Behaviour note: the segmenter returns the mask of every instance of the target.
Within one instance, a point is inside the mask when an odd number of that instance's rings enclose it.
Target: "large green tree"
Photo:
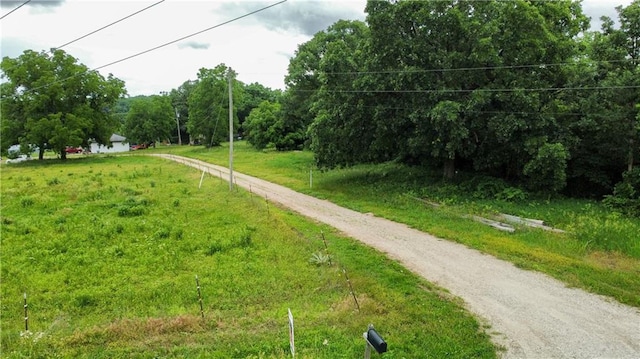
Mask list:
[[[76,59],[62,50],[36,52],[28,50],[16,58],[3,57],[0,67],[7,82],[2,85],[1,101],[2,121],[2,146],[8,146],[14,143],[32,144],[39,147],[39,159],[43,159],[44,149],[51,149],[60,154],[61,158],[66,158],[65,146],[87,146],[92,139],[101,144],[108,145],[110,136],[118,127],[117,121],[111,114],[111,108],[121,96],[125,94],[124,82],[110,75],[106,79],[96,71],[91,71]]]
[[[243,90],[243,95],[241,101],[237,103],[237,112],[239,123],[242,129],[244,123],[247,119],[252,111],[253,110],[259,107],[262,102],[267,101],[274,103],[280,103],[282,94],[282,90],[274,90],[264,86],[256,82],[248,84],[241,83]]]
[[[364,64],[369,37],[368,29],[365,23],[358,21],[349,21],[341,20],[330,26],[327,30],[316,35],[323,41],[324,50],[317,66],[319,88],[314,95],[315,101],[312,107],[315,117],[308,130],[311,141],[311,148],[320,167],[345,166],[361,162],[367,162],[377,154],[373,143],[375,139],[375,129],[371,127],[371,97],[360,91],[362,81],[368,81],[367,74],[360,74]]]
[[[172,89],[170,93],[171,102],[174,109],[177,124],[176,125],[176,135],[174,143],[182,142],[183,143],[190,143],[189,134],[186,127],[189,117],[188,99],[196,85],[196,82],[191,80],[187,80],[176,89]],[[178,128],[179,130],[180,136],[178,136]]]
[[[192,140],[199,139],[207,147],[218,145],[228,137],[229,129],[228,117],[229,111],[228,76],[236,77],[232,69],[221,63],[213,69],[200,68],[195,86],[188,99],[189,113],[187,128]],[[242,85],[237,81],[233,80],[232,96],[235,103],[242,103]],[[235,114],[236,106],[234,106],[234,130],[238,127],[237,115]]]
[[[283,122],[280,103],[275,102],[263,101],[258,107],[253,109],[245,121],[242,126],[247,141],[257,149],[263,149],[270,146],[276,146],[287,136],[283,132]]]
[[[523,170],[528,162],[539,158],[538,151],[556,142],[564,146],[558,116],[562,115],[562,102],[550,89],[563,87],[568,79],[562,68],[552,64],[571,62],[579,53],[574,39],[589,25],[577,1],[533,2],[516,0],[507,2],[495,1],[423,1],[368,1],[366,9],[372,36],[370,71],[377,77],[371,90],[377,92],[375,121],[388,138],[406,139],[394,149],[392,144],[387,144],[405,161],[412,163],[443,163],[446,177],[452,177],[456,165],[466,165],[504,177],[523,177]]]
[[[319,109],[316,105],[319,100],[319,91],[322,84],[321,75],[321,63],[331,45],[343,41],[351,35],[356,38],[362,31],[359,27],[364,25],[360,22],[354,22],[342,20],[326,29],[315,34],[312,39],[298,47],[294,56],[290,61],[285,81],[287,88],[283,96],[282,101],[285,131],[290,139],[292,144],[291,149],[301,148],[306,142],[308,137],[307,130],[310,124],[314,121]],[[348,52],[344,54],[351,57]],[[349,33],[353,30],[354,34]]]
[[[620,28],[614,28],[612,20],[603,17],[603,31],[594,39],[594,51],[593,55],[606,72],[602,79],[601,86],[607,90],[610,86],[615,91],[606,91],[608,99],[604,105],[604,109],[611,115],[616,116],[620,120],[619,124],[625,144],[627,165],[627,171],[632,171],[638,157],[639,145],[637,116],[638,112],[637,106],[640,102],[640,92],[636,90],[640,84],[640,0],[636,0],[626,7],[620,6],[616,7],[619,16]]]
[[[568,178],[575,193],[591,193],[595,196],[601,196],[611,192],[615,183],[621,180],[623,172],[632,170],[640,155],[637,117],[640,112],[635,105],[640,103],[640,93],[636,90],[640,84],[640,1],[636,0],[627,7],[617,7],[620,27],[616,27],[612,19],[603,16],[601,30],[587,34],[580,42],[585,49],[586,56],[581,61],[573,76],[574,80],[570,87],[579,89],[571,94],[577,101],[574,111],[581,114],[568,127],[574,139],[570,147],[571,157],[568,170]]]
[[[169,138],[175,128],[175,123],[174,118],[175,114],[169,96],[152,95],[154,96],[136,98],[131,104],[129,111],[126,118],[124,129],[124,134],[130,143],[155,143]]]

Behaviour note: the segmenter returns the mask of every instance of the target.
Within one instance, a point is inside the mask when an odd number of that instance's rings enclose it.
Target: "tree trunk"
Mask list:
[[[628,164],[628,170],[630,173],[633,169],[634,161],[634,149],[635,151],[634,144],[635,142],[632,136],[629,140],[629,145]]]
[[[455,174],[455,159],[448,158],[444,160],[444,168],[443,175],[445,179],[453,179],[453,178]]]

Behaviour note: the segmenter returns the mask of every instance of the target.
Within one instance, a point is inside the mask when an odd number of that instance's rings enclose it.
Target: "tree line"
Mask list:
[[[290,62],[281,109],[281,121],[298,125],[315,156],[318,167],[328,168],[392,161],[421,166],[439,167],[445,178],[453,179],[457,171],[480,173],[509,181],[535,192],[598,197],[614,194],[608,201],[640,214],[640,170],[637,166],[640,154],[640,1],[636,0],[626,7],[617,7],[619,26],[605,16],[600,31],[589,31],[589,19],[584,15],[579,1],[370,1],[366,5],[366,22],[339,21],[301,45]]]
[[[388,1],[368,0],[365,22],[340,20],[299,46],[289,63],[284,92],[233,80],[235,129],[256,148],[272,147],[278,150],[311,149],[321,169],[394,161],[410,165],[440,168],[445,179],[453,179],[458,172],[482,174],[509,181],[532,191],[607,198],[613,206],[640,209],[640,48],[640,0],[618,9],[617,23],[603,16],[601,30],[589,32],[589,21],[577,0],[543,1]],[[200,69],[195,80],[188,80],[177,88],[159,95],[124,98],[124,83],[112,76],[102,77],[59,49],[51,53],[27,51],[17,59],[3,58],[2,73],[9,81],[2,84],[2,146],[17,142],[37,144],[41,150],[52,148],[64,155],[64,145],[85,145],[91,139],[104,143],[116,128],[134,142],[169,141],[215,146],[228,137],[228,78],[236,73],[225,65]]]

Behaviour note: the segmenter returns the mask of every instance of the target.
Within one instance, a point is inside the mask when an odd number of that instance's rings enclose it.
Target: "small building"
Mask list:
[[[107,146],[101,145],[96,142],[92,141],[90,144],[90,149],[91,153],[95,154],[102,153],[110,153],[129,152],[129,146],[128,142],[125,137],[121,136],[117,134],[112,134],[110,138],[110,144]]]

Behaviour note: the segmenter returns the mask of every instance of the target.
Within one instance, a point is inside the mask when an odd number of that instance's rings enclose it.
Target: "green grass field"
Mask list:
[[[454,183],[443,182],[440,174],[418,168],[392,164],[365,166],[321,172],[314,169],[313,155],[309,152],[291,152],[257,151],[243,141],[235,144],[234,164],[235,170],[265,179],[320,198],[325,198],[343,206],[363,212],[368,212],[404,223],[437,236],[461,243],[512,262],[522,268],[544,272],[572,286],[612,297],[623,303],[640,307],[640,219],[627,218],[604,209],[599,203],[587,200],[530,198],[516,200],[484,198],[477,193],[491,191],[479,185],[472,189],[473,181]],[[499,212],[543,220],[553,226],[568,232],[561,234],[534,229],[520,228],[512,234],[502,232],[462,217],[471,214],[488,216]],[[228,165],[228,147],[206,149],[202,147],[174,146],[155,149],[154,152],[168,152],[196,158],[221,165]],[[435,209],[415,198],[442,203],[442,207]],[[508,187],[495,197],[508,197],[514,190]],[[310,170],[313,177],[312,187],[310,181]]]
[[[457,300],[376,252],[323,226],[272,206],[244,191],[230,193],[226,183],[208,176],[199,190],[200,173],[194,169],[157,158],[138,155],[38,161],[1,167],[1,256],[0,353],[3,358],[289,358],[287,308],[291,309],[295,318],[297,358],[359,358],[364,352],[362,334],[372,322],[390,345],[385,358],[447,357],[456,358],[494,358],[497,350],[489,340],[486,328],[464,310]],[[238,170],[272,172],[271,180],[301,187],[309,157],[296,158],[297,154],[263,154],[273,160],[261,168],[239,160]],[[326,193],[331,182],[344,189],[350,186],[321,177],[317,194]],[[23,292],[28,296],[29,334],[24,329]],[[194,276],[200,279],[204,312],[202,319]],[[350,278],[360,308],[359,312],[352,297],[342,268]],[[331,255],[331,265],[324,258],[323,232]],[[211,154],[186,147],[179,150],[207,157]],[[363,198],[352,205],[366,209],[369,205]],[[343,192],[340,202],[350,198]],[[290,175],[299,170],[299,178]]]

